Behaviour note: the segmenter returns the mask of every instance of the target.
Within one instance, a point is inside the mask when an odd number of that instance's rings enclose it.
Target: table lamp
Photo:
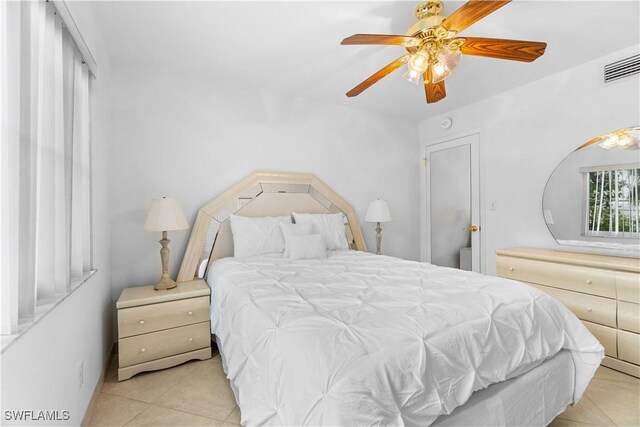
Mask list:
[[[182,210],[177,200],[169,197],[163,197],[159,199],[152,199],[147,215],[144,227],[145,230],[155,232],[162,231],[162,239],[159,241],[162,247],[160,251],[162,268],[162,273],[160,281],[153,287],[157,290],[165,290],[175,288],[178,284],[169,277],[168,267],[170,251],[168,245],[170,241],[167,237],[167,231],[187,229],[189,226]]]
[[[376,232],[376,237],[377,249],[376,254],[380,255],[381,253],[382,230],[381,225],[382,222],[388,222],[392,220],[388,205],[386,201],[377,199],[370,202],[368,209],[365,216],[365,222],[373,222],[377,223]]]

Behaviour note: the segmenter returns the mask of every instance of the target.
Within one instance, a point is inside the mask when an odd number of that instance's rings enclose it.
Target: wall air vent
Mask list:
[[[604,70],[604,82],[606,83],[640,73],[640,54],[609,64],[605,65]]]

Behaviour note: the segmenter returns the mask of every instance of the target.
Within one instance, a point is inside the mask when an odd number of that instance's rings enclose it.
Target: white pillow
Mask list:
[[[299,224],[283,223],[279,223],[284,237],[285,248],[284,246],[284,258],[289,257],[288,242],[288,236],[294,236],[307,235],[312,234],[313,230],[313,224]]]
[[[289,258],[292,260],[307,259],[321,259],[327,257],[324,238],[323,238],[322,234],[309,234],[307,235],[289,235],[287,239],[287,245],[289,253]]]
[[[290,216],[253,218],[234,215],[230,215],[230,223],[233,237],[234,247],[234,256],[240,258],[255,256],[264,254],[279,253],[283,252],[284,248],[284,239],[282,231],[280,227],[280,223],[291,223]]]
[[[326,250],[349,250],[349,245],[346,238],[344,220],[345,217],[343,213],[331,214],[308,214],[292,213],[296,224],[313,224],[313,233],[322,234],[324,237]]]

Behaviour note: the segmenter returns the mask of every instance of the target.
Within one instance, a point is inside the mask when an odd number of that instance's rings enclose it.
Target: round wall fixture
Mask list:
[[[452,119],[450,118],[446,118],[442,120],[441,124],[440,124],[443,129],[449,129],[452,125]]]

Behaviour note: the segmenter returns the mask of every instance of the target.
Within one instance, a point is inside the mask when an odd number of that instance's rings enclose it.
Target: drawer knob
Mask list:
[[[193,339],[191,336],[189,339],[189,342],[192,342],[193,340]]]
[[[586,308],[587,312],[592,312],[592,308],[590,307],[588,307]]]
[[[146,348],[141,348],[140,352],[142,353],[146,352]]]
[[[140,320],[139,323],[141,325],[142,325],[146,322],[144,320]]]
[[[193,315],[193,313],[194,312],[190,311],[189,310],[188,315]]]
[[[589,286],[590,285],[592,284],[592,281],[589,279],[587,279],[586,282]]]
[[[514,267],[509,267],[510,272],[511,271],[514,271]]]

